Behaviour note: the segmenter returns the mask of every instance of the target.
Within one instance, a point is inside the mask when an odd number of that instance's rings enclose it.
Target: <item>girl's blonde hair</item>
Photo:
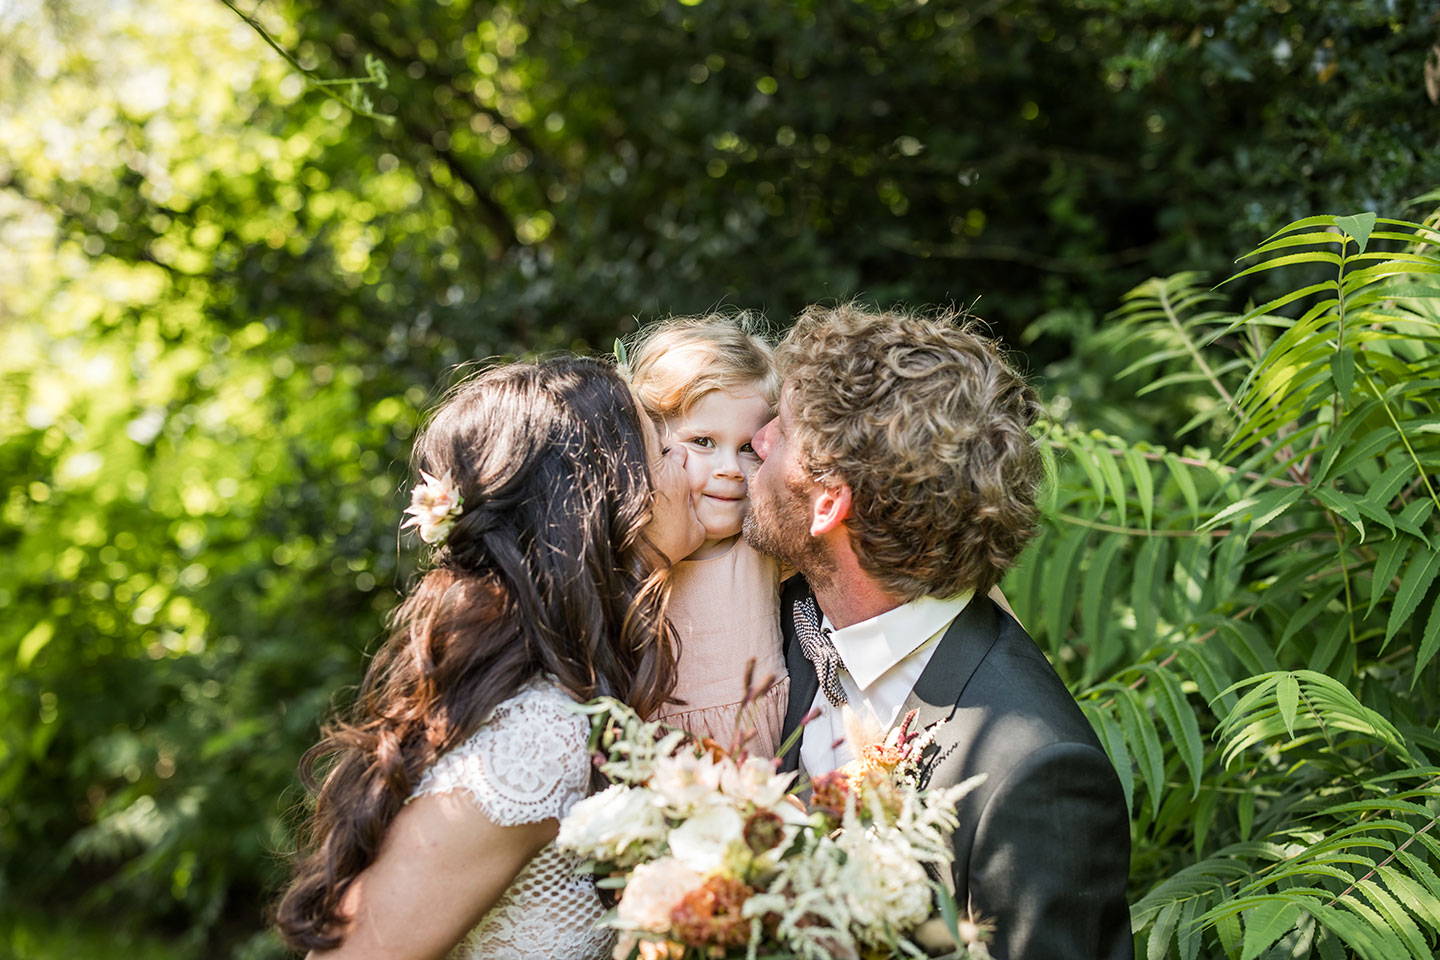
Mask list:
[[[756,384],[772,410],[778,402],[780,380],[775,366],[773,349],[760,318],[745,312],[714,313],[693,317],[673,317],[647,325],[626,341],[626,361],[622,369],[650,415],[664,419],[685,414],[701,397],[716,390],[735,390]]]

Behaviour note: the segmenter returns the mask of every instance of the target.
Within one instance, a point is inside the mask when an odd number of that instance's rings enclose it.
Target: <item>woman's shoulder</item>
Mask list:
[[[462,790],[470,795],[493,821],[505,825],[562,816],[574,802],[584,796],[589,782],[588,720],[574,710],[575,701],[553,678],[541,677],[527,683],[500,703],[477,731],[440,757],[426,770],[412,797]]]
[[[586,747],[590,725],[588,719],[576,711],[577,701],[553,677],[542,675],[529,681],[497,705],[485,723],[466,741],[455,749],[494,742],[510,749],[514,740],[537,737],[545,748],[564,754]]]

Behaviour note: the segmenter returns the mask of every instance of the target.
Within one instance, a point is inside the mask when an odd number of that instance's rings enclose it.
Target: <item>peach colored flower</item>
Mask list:
[[[670,917],[675,936],[688,945],[698,947],[736,948],[744,946],[749,939],[750,921],[741,914],[744,903],[755,893],[752,889],[733,877],[717,874],[708,878],[701,887],[688,892],[672,910]]]
[[[623,929],[663,935],[669,930],[671,912],[684,895],[702,884],[703,875],[687,867],[676,859],[666,856],[637,866],[632,872],[623,891],[617,911],[616,924]]]

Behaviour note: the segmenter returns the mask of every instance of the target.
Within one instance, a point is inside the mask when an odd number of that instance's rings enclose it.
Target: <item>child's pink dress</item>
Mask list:
[[[776,681],[763,696],[744,710],[743,727],[754,727],[757,735],[747,743],[751,755],[775,756],[786,709],[789,681],[782,652],[778,602],[780,575],[778,562],[755,551],[740,537],[725,554],[707,559],[679,562],[673,572],[669,615],[680,640],[675,697],[685,702],[663,706],[657,717],[669,724],[730,746],[744,693],[746,661],[755,658],[754,682],[774,674]]]

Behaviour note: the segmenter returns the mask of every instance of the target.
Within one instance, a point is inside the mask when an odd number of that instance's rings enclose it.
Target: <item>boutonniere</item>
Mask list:
[[[946,721],[941,720],[923,727],[916,724],[917,710],[910,710],[897,726],[881,735],[873,724],[868,724],[846,706],[842,714],[848,740],[855,755],[854,759],[843,765],[837,772],[844,774],[854,785],[879,777],[891,787],[918,787],[922,776],[938,752],[935,742],[936,734]]]

